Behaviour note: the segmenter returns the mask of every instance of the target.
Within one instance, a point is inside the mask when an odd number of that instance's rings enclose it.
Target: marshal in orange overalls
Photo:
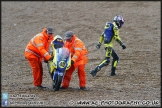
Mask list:
[[[54,38],[52,29],[50,28],[45,28],[44,28],[42,32],[34,36],[30,41],[26,47],[24,55],[25,57],[28,61],[32,69],[32,72],[34,80],[34,86],[41,86],[42,82],[43,71],[42,64],[42,59],[44,59],[44,61],[48,61],[51,57],[52,58],[50,54],[48,52],[50,43],[53,39]],[[48,30],[48,29],[49,29],[49,33]]]
[[[69,50],[72,56],[71,55],[71,59],[74,61],[74,64],[67,70],[63,79],[62,86],[64,88],[68,88],[69,86],[69,85],[71,78],[72,74],[77,67],[78,69],[79,84],[80,88],[85,87],[86,87],[86,80],[85,65],[87,64],[88,60],[88,52],[85,46],[84,45],[84,44],[80,39],[75,36],[77,35],[73,35],[71,38],[71,41],[70,42],[66,40],[64,44],[65,44],[65,48],[66,46]]]

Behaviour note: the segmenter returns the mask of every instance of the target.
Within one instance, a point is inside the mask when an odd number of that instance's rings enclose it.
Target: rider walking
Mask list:
[[[119,36],[119,30],[124,24],[124,20],[122,16],[120,15],[116,15],[114,18],[113,23],[109,22],[106,22],[106,25],[105,25],[103,33],[100,35],[100,39],[97,45],[96,46],[97,49],[99,49],[102,44],[102,42],[104,42],[104,46],[106,51],[105,55],[105,59],[98,65],[97,65],[95,69],[90,71],[90,74],[94,77],[96,76],[97,72],[101,70],[102,67],[109,65],[110,61],[110,56],[114,57],[113,58],[111,69],[111,73],[110,76],[112,76],[116,75],[115,72],[117,64],[119,60],[119,58],[117,54],[113,48],[113,44],[115,39],[120,45],[124,50],[126,47],[121,40]]]

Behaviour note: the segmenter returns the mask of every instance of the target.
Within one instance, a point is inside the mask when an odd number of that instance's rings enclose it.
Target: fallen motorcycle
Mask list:
[[[67,69],[69,69],[71,65],[71,55],[68,49],[69,48],[63,47],[59,48],[56,48],[58,49],[53,48],[53,52],[52,54],[54,57],[52,61],[48,61],[47,65],[49,70],[50,75],[52,79],[52,87],[54,91],[58,91],[60,88],[62,81],[62,80]]]

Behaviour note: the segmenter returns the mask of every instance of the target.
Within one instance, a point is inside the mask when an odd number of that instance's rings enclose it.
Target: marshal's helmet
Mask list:
[[[51,27],[47,27],[47,34],[54,34],[54,29]]]
[[[115,22],[119,29],[124,25],[124,20],[122,16],[121,15],[117,15],[115,16],[113,21]]]

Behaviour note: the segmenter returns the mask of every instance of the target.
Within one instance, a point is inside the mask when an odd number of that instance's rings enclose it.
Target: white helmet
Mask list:
[[[60,39],[62,39],[63,41],[63,39],[60,35],[56,35],[54,38],[54,41],[59,38]]]
[[[121,15],[117,15],[115,16],[113,21],[117,24],[118,28],[121,28],[124,24],[124,19]]]
[[[54,40],[50,43],[53,44],[55,48],[62,47],[63,47],[64,44],[63,39],[60,35],[56,35],[54,38]]]

